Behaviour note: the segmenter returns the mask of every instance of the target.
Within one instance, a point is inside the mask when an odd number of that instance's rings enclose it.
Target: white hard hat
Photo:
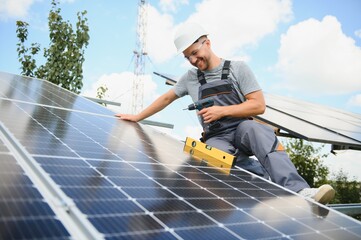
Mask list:
[[[201,36],[208,35],[208,33],[203,27],[198,24],[194,23],[186,23],[184,24],[178,28],[174,37],[174,43],[177,49],[177,53],[181,53],[182,52],[194,43],[197,39],[201,37]]]

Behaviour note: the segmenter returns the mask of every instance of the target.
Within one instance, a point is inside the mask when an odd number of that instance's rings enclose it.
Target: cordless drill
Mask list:
[[[202,99],[189,105],[187,108],[183,109],[184,110],[194,110],[196,109],[200,111],[201,110],[204,108],[210,107],[214,105],[214,100],[210,98],[204,98],[206,99]]]
[[[210,107],[214,105],[214,100],[210,98],[205,98],[191,104],[186,108],[182,110],[194,110],[196,109],[200,111],[201,110],[204,108],[206,108]],[[207,127],[205,127],[209,130],[215,130],[220,127],[220,123],[218,120],[210,123],[209,123]],[[202,138],[201,141],[203,141]]]

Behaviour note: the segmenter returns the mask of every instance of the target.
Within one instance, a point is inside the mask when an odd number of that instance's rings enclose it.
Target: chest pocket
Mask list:
[[[226,81],[223,81],[219,84],[215,86],[209,86],[203,89],[201,87],[200,96],[201,94],[200,98],[202,99],[214,96],[221,94],[230,94],[232,91],[232,86],[230,83],[226,83]]]

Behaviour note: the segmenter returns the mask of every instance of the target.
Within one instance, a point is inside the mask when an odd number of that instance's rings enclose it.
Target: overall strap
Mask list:
[[[230,71],[230,65],[231,61],[227,60],[224,63],[222,70],[221,80],[227,79]],[[203,85],[207,83],[203,72],[201,70],[197,69],[197,74],[198,80],[201,85]]]
[[[231,61],[227,60],[226,60],[223,67],[222,72],[221,78],[222,80],[227,79],[230,71],[230,65]]]
[[[204,73],[200,70],[198,68],[197,73],[197,75],[199,83],[202,85],[206,84],[207,83],[205,79]]]

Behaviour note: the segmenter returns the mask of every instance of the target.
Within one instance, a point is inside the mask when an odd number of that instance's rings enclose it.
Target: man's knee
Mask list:
[[[237,127],[235,135],[235,142],[237,145],[241,144],[245,145],[244,144],[248,145],[252,138],[256,137],[258,131],[256,130],[260,127],[256,125],[254,121],[250,120],[244,120],[246,121],[242,121]]]
[[[250,120],[243,120],[245,121],[241,121],[238,125],[236,131],[242,132],[246,130],[250,129],[254,127],[254,121]]]
[[[257,156],[264,157],[270,152],[275,141],[276,137],[272,129],[268,126],[257,122],[252,120],[247,120],[240,123],[236,130],[235,139],[235,144],[237,148],[244,148],[248,150],[251,150],[253,154]]]

